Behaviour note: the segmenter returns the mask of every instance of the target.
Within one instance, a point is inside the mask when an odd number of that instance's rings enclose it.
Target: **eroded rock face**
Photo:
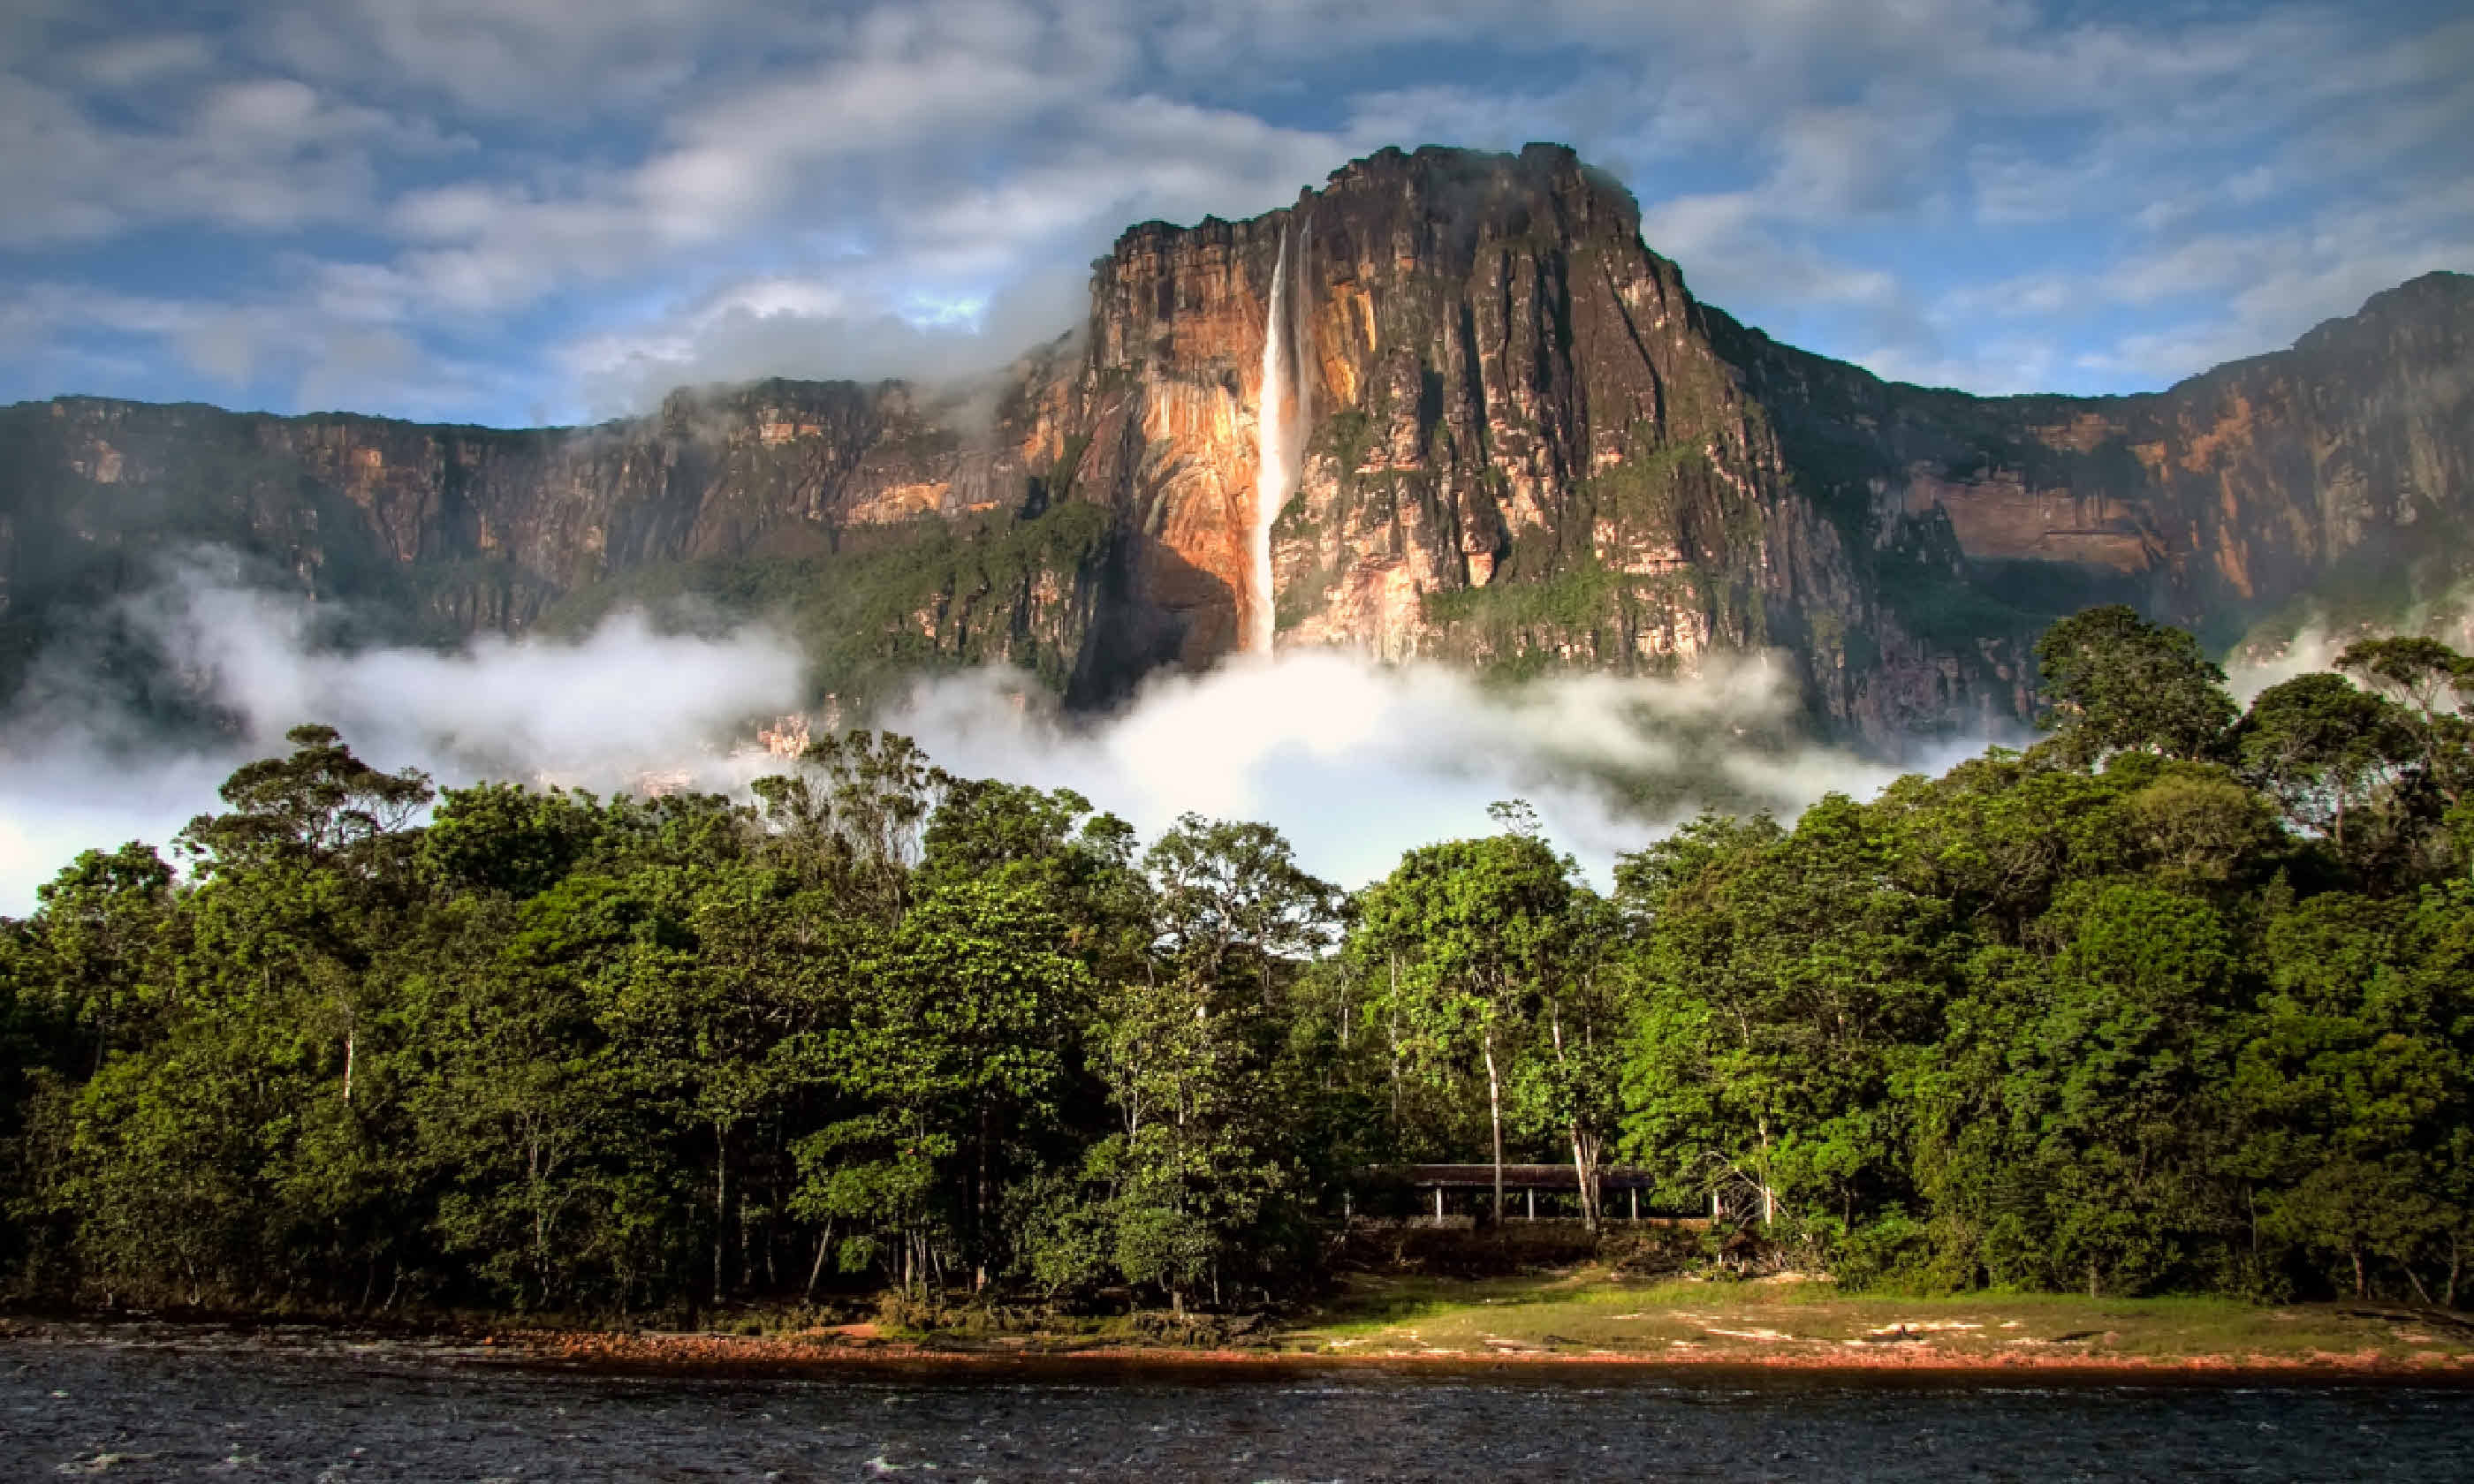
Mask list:
[[[1919,702],[1871,692],[1882,658],[1916,646],[1873,598],[1844,532],[1801,491],[1773,429],[1670,263],[1643,247],[1632,197],[1560,147],[1535,146],[1516,156],[1384,152],[1338,172],[1326,188],[1252,223],[1136,227],[1098,267],[1086,374],[1094,402],[1119,396],[1141,437],[1093,442],[1139,453],[1092,473],[1085,491],[1114,501],[1138,549],[1136,592],[1176,614],[1189,663],[1230,650],[1249,601],[1244,549],[1260,441],[1264,337],[1287,333],[1305,374],[1303,475],[1273,531],[1279,645],[1345,645],[1393,659],[1421,656],[1533,669],[1572,666],[1652,674],[1693,670],[1711,650],[1783,646],[1807,658],[1814,708],[1835,723],[1887,737],[1970,702],[1984,663],[1972,648],[1955,668],[1936,655],[1930,694]],[[1944,519],[1893,517],[1904,545],[1949,544]],[[1294,302],[1273,309],[1268,290],[1283,240],[1290,246]]]
[[[393,635],[440,639],[530,628],[561,598],[667,563],[774,562],[885,587],[866,610],[878,649],[911,660],[1017,662],[1064,686],[1104,682],[1083,671],[1106,586],[1110,543],[1103,519],[1055,519],[1049,468],[1025,462],[1043,438],[1037,408],[1017,393],[997,408],[929,402],[903,386],[770,382],[718,393],[673,395],[654,416],[587,428],[503,431],[334,415],[288,419],[76,397],[0,410],[0,694],[12,687],[45,638],[159,574],[153,559],[201,544],[234,549],[317,601],[342,600],[393,622]],[[884,560],[909,549],[926,552],[916,562]]]
[[[655,416],[589,429],[494,431],[338,416],[282,419],[75,398],[0,410],[0,643],[18,663],[58,621],[134,583],[147,549],[207,540],[244,548],[321,598],[394,593],[440,636],[527,627],[557,600],[664,563],[775,560],[841,583],[860,552],[882,597],[851,642],[893,658],[1021,662],[1085,702],[1106,701],[1154,664],[1209,665],[1239,647],[1259,604],[1274,612],[1277,642],[1517,668],[1688,673],[1717,652],[1774,647],[1793,656],[1815,721],[1893,753],[1919,737],[2023,717],[2032,697],[2025,646],[2050,617],[2090,601],[2130,600],[2171,621],[2215,630],[2306,591],[2335,569],[2465,554],[2474,481],[2474,279],[2437,273],[2390,292],[2296,345],[2142,397],[1981,397],[1899,385],[1779,344],[1691,299],[1678,268],[1641,244],[1633,198],[1561,148],[1534,145],[1516,156],[1386,150],[1255,221],[1135,226],[1095,268],[1088,324],[964,396],[940,401],[900,385],[774,383],[671,398]],[[1272,592],[1252,575],[1267,336],[1297,371],[1298,483],[1272,525]]]
[[[2127,598],[2176,623],[2208,629],[2294,598],[2346,563],[2401,564],[2410,556],[2463,561],[2470,545],[2462,528],[2474,501],[2474,277],[2437,272],[2372,298],[2357,315],[2319,325],[2290,349],[2218,368],[2158,394],[2104,398],[1979,397],[1892,384],[1731,327],[1729,336],[1749,386],[1803,443],[1790,453],[1816,491],[1834,495],[1856,479],[1904,512],[1940,509],[1970,562],[2038,566]]]

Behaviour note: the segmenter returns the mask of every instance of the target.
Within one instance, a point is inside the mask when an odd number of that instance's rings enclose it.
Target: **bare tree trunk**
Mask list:
[[[1571,1137],[1576,1172],[1577,1186],[1586,1227],[1593,1232],[1598,1229],[1600,1218],[1600,1205],[1594,1174],[1594,1159],[1580,1126],[1576,1121],[1571,1127]]]
[[[2401,1264],[2411,1284],[2425,1306],[2435,1306],[2430,1293],[2412,1264],[2409,1262]]]
[[[1483,1044],[1485,1064],[1489,1074],[1490,1110],[1492,1142],[1493,1219],[1499,1232],[1504,1220],[1504,1162],[1499,1077],[1493,1047],[1492,1028],[1490,1024],[1485,1033]]]
[[[1594,1233],[1598,1228],[1597,1199],[1592,1177],[1593,1161],[1579,1119],[1575,1117],[1568,1124],[1576,1173],[1576,1189],[1586,1228]],[[1560,1000],[1552,1004],[1550,1025],[1552,1041],[1559,1065],[1567,1064],[1561,1028]]]
[[[1776,1216],[1776,1203],[1769,1154],[1770,1141],[1766,1119],[1764,1114],[1758,1124],[1762,1154],[1760,1176],[1760,1187],[1762,1203],[1762,1220],[1765,1228],[1774,1224]]]
[[[1401,1083],[1399,1038],[1399,992],[1397,967],[1397,948],[1389,954],[1391,990],[1388,1005],[1390,1027],[1391,1095],[1393,1119],[1396,1125],[1400,1115]]]
[[[832,1238],[834,1222],[829,1218],[821,1234],[815,1256],[803,1296],[812,1301],[829,1251]]]
[[[723,1299],[725,1275],[728,1186],[727,1182],[727,1144],[725,1128],[717,1119],[714,1125],[716,1142],[716,1231],[714,1237],[712,1283],[714,1301],[717,1307]]]
[[[983,1099],[979,1112],[973,1218],[974,1292],[983,1290],[987,1280],[987,1268],[989,1180],[988,1148],[990,1138],[986,1105]]]

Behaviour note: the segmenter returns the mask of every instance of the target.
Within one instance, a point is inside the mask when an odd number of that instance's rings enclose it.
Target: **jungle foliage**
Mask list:
[[[641,800],[495,784],[451,790],[370,767],[325,727],[297,729],[291,754],[242,768],[164,856],[139,843],[80,855],[0,937],[0,1260],[16,1294],[97,1303],[376,1310],[454,1304],[523,1312],[651,1312],[882,1287],[1079,1302],[1258,1303],[1315,1280],[1354,1169],[1404,1161],[1637,1162],[1657,1171],[1668,1209],[1710,1210],[1857,1283],[2459,1299],[2474,1239],[2474,663],[2428,639],[2372,639],[2238,708],[2189,638],[2116,608],[2065,619],[2041,648],[2054,707],[2049,740],[1897,782],[1870,802],[1831,796],[1793,823],[1706,815],[1625,858],[1601,896],[1517,803],[1498,806],[1496,834],[1423,847],[1354,896],[1313,878],[1267,826],[1186,817],[1152,843],[1073,794],[947,775],[897,735],[830,737],[744,802],[697,794]]]

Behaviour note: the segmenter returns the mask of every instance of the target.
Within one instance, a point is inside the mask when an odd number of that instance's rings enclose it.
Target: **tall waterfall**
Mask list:
[[[1297,370],[1287,266],[1287,233],[1282,233],[1267,307],[1258,421],[1258,479],[1249,545],[1250,566],[1246,650],[1269,656],[1273,650],[1276,626],[1271,544],[1272,529],[1297,482],[1305,412]]]

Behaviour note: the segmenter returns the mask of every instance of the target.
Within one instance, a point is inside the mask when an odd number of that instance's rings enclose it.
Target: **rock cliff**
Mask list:
[[[1253,222],[1135,227],[1098,268],[1083,384],[1099,408],[1088,491],[1119,510],[1139,549],[1132,595],[1168,612],[1189,662],[1230,649],[1249,595],[1241,542],[1255,517],[1264,339],[1284,334],[1300,373],[1301,475],[1273,523],[1271,562],[1279,644],[1357,646],[1391,659],[1421,655],[1528,671],[1573,666],[1654,674],[1692,669],[1710,651],[1779,647],[1802,658],[1817,715],[1885,741],[2017,704],[2006,632],[1988,652],[1928,650],[1879,597],[1882,576],[1915,566],[1954,580],[1961,559],[1945,521],[1926,512],[1850,523],[1809,497],[1769,417],[1675,268],[1643,246],[1630,194],[1559,147],[1535,146],[1515,158],[1436,150],[1381,153],[1337,173],[1327,188]],[[1294,302],[1272,305],[1268,290],[1285,250]]]
[[[2056,612],[2118,597],[2218,637],[2339,576],[2378,581],[2409,561],[2462,573],[2474,491],[2474,278],[2428,275],[2277,351],[2141,397],[1981,397],[1897,384],[1777,343],[1691,299],[1677,267],[1643,245],[1631,195],[1557,146],[1513,156],[1387,151],[1350,164],[1291,206],[1249,221],[1132,227],[1095,267],[1088,324],[968,394],[785,381],[671,397],[655,416],[585,429],[500,431],[330,415],[288,419],[71,397],[0,410],[0,688],[50,636],[145,578],[151,553],[200,541],[238,548],[279,580],[425,639],[580,621],[618,601],[693,593],[723,607],[789,609],[818,659],[819,688],[864,689],[918,665],[1010,661],[1084,704],[1104,703],[1156,664],[1209,665],[1270,628],[1279,647],[1332,645],[1505,668],[1688,672],[1713,653],[1768,647],[1793,656],[1816,724],[1894,753],[1919,736],[2025,714],[2026,640]],[[1261,477],[1267,437],[1291,474]]]

